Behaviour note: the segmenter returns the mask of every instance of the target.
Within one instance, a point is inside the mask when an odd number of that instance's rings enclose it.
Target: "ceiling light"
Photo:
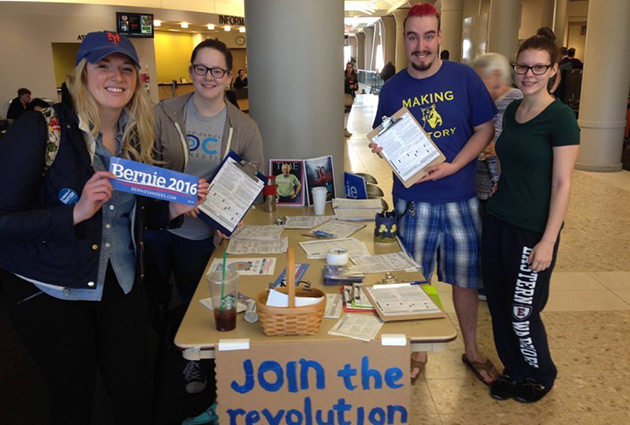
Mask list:
[[[189,26],[188,22],[183,22],[180,24],[182,29],[184,29],[188,28],[188,24]]]
[[[215,25],[213,24],[208,24],[207,27],[208,30],[213,30],[215,29]]]
[[[242,33],[245,33],[246,32],[246,28],[244,27],[242,27],[238,30]]]
[[[227,33],[228,32],[231,30],[231,27],[229,26],[225,26],[224,29]]]
[[[154,20],[154,26],[156,27],[160,27],[162,23],[161,24],[161,20]]]

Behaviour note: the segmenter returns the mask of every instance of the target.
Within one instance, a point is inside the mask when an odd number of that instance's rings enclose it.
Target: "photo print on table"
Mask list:
[[[304,168],[304,160],[290,159],[271,159],[269,169],[271,175],[275,176],[275,182],[277,189],[276,197],[278,205],[293,206],[304,206],[305,199],[304,194],[305,189]]]
[[[333,166],[333,159],[331,155],[308,159],[304,160],[307,185],[306,189],[308,205],[313,205],[312,192],[311,192],[314,187],[326,187],[327,191],[327,195],[326,199],[328,203],[335,198],[335,190]]]

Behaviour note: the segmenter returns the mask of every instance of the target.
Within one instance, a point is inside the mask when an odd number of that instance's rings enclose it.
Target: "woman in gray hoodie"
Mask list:
[[[225,89],[232,80],[232,55],[224,43],[215,39],[207,39],[196,46],[192,53],[189,72],[194,88],[194,92],[175,98],[164,100],[155,107],[156,133],[156,152],[164,167],[194,175],[206,179],[214,175],[221,162],[231,149],[245,160],[254,162],[260,170],[264,161],[262,139],[256,123],[225,99]],[[217,242],[221,242],[217,230],[199,218],[187,216],[180,229],[149,232],[145,241],[148,254],[153,258],[156,275],[152,280],[160,288],[168,287],[170,276],[173,271],[179,296],[183,303],[189,303]],[[203,391],[206,385],[205,379],[200,379],[198,365],[191,363],[186,370],[187,392],[192,393]]]

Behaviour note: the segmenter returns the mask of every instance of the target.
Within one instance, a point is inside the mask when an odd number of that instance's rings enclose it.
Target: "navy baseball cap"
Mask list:
[[[129,57],[136,65],[139,69],[141,67],[137,53],[131,41],[126,37],[115,32],[107,31],[100,31],[86,34],[79,48],[76,58],[76,65],[84,58],[90,63],[95,63],[109,55],[116,53],[120,53]]]

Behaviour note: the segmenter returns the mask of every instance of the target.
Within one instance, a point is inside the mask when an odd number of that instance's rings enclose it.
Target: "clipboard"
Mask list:
[[[364,292],[374,307],[377,314],[384,322],[393,321],[400,321],[426,319],[443,318],[447,318],[446,314],[434,299],[433,296],[422,288],[426,285],[421,285],[414,283],[396,283],[398,284],[378,285],[363,285]],[[427,303],[439,311],[416,312],[404,313],[388,314],[384,311],[384,307],[381,303],[381,298],[374,292],[376,287],[383,291],[395,291],[397,287],[403,287],[406,289],[413,289],[422,292],[428,300]]]
[[[383,123],[366,135],[369,140],[383,147],[381,154],[403,185],[408,188],[428,173],[424,169],[429,166],[435,165],[444,162],[446,158],[408,109],[403,107],[390,117],[383,117]],[[397,130],[405,130],[403,132]]]
[[[215,173],[208,181],[210,185],[207,200],[199,206],[200,213],[198,217],[229,237],[236,229],[237,225],[243,218],[248,211],[267,182],[267,177],[257,171],[255,165],[242,159],[239,155],[230,150]]]

